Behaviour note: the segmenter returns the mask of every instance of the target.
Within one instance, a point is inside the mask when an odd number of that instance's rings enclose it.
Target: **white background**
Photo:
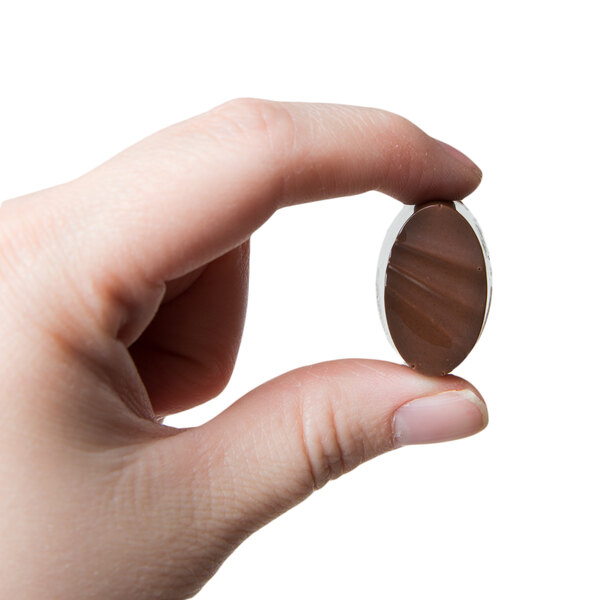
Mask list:
[[[473,381],[489,403],[490,425],[482,434],[463,441],[400,450],[375,460],[338,480],[245,542],[200,594],[206,599],[257,598],[409,598],[413,599],[548,598],[599,598],[600,417],[599,366],[598,222],[600,197],[598,58],[600,46],[593,2],[469,2],[465,1],[273,2],[113,2],[5,2],[0,9],[0,198],[7,198],[72,179],[147,134],[237,96],[370,105],[400,113],[427,131],[467,152],[484,170],[483,184],[466,202],[483,228],[492,257],[495,291],[487,328],[472,354],[454,373]],[[400,204],[371,192],[362,196],[291,208],[280,212],[254,235],[248,320],[237,369],[229,386],[218,400],[171,420],[175,424],[199,424],[255,385],[296,366],[334,358],[361,357],[397,360],[378,321],[374,282],[379,245]]]

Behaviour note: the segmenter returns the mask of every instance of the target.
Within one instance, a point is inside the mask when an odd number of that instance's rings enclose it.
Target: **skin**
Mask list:
[[[225,387],[233,369],[244,323],[248,278],[249,236],[280,207],[377,189],[404,202],[417,203],[434,198],[461,199],[478,187],[482,172],[465,157],[437,142],[405,119],[381,110],[345,106],[272,102],[246,99],[229,102],[207,113],[158,132],[74,181],[4,203],[0,209],[0,373],[3,422],[0,443],[0,571],[5,597],[31,599],[187,598],[195,594],[246,536],[308,496],[327,481],[400,444],[452,439],[475,433],[487,424],[486,405],[454,401],[445,391],[475,388],[455,377],[427,378],[399,365],[377,361],[345,360],[308,366],[283,375],[248,393],[216,418],[198,428],[179,430],[162,424],[162,417],[212,399]],[[422,410],[412,403],[412,434],[397,439],[400,409],[415,398],[433,397]]]

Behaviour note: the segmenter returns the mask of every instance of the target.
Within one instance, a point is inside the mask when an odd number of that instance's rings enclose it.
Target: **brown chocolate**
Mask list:
[[[461,203],[435,201],[416,207],[397,235],[388,258],[385,274],[384,310],[390,336],[395,346],[407,364],[419,372],[429,375],[446,375],[462,362],[474,346],[482,330],[489,305],[490,281],[489,265],[481,236],[465,217],[469,214]]]

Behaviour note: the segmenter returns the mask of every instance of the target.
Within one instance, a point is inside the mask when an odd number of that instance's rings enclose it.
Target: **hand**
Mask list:
[[[470,385],[456,377],[426,378],[403,366],[376,361],[346,360],[304,367],[261,385],[202,427],[179,430],[161,424],[161,417],[207,401],[222,391],[232,371],[243,327],[247,292],[249,236],[281,206],[378,189],[410,204],[434,198],[461,199],[477,187],[481,173],[467,158],[432,139],[403,118],[379,110],[343,106],[238,100],[155,134],[75,181],[5,203],[0,209],[0,332],[3,429],[0,439],[0,524],[2,585],[6,598],[37,599],[187,598],[194,594],[245,537],[332,479],[394,446],[454,439],[476,433],[488,423],[485,405]]]

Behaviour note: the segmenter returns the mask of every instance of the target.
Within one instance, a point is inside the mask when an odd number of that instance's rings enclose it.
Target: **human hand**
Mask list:
[[[0,331],[3,431],[0,440],[0,534],[3,590],[8,599],[187,598],[194,594],[245,537],[332,479],[394,446],[447,440],[474,434],[488,423],[485,405],[470,385],[457,377],[427,378],[397,364],[363,360],[343,360],[301,368],[261,385],[202,427],[179,430],[163,425],[160,418],[209,400],[221,391],[232,373],[243,326],[247,293],[249,236],[281,206],[378,189],[410,204],[431,199],[461,199],[478,186],[481,173],[469,160],[431,138],[402,118],[379,110],[342,106],[237,100],[151,136],[75,181],[5,203],[0,209]]]

